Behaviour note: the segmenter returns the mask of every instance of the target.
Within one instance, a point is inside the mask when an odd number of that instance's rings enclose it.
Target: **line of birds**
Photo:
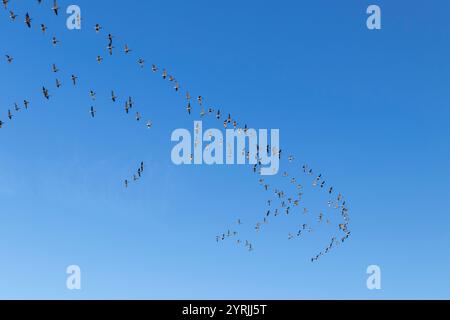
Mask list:
[[[142,177],[145,167],[143,160],[140,164],[140,165],[135,174],[133,174],[132,180],[126,179],[124,180],[124,184],[125,188],[128,188],[130,183],[130,181],[136,182]]]
[[[273,200],[268,200],[268,206],[270,207],[266,212],[262,222],[257,222],[255,228],[259,232],[263,224],[267,224],[270,216],[278,216],[282,210],[288,215],[292,212],[291,206],[297,208],[302,200],[303,192],[297,192],[296,197],[287,197],[287,193],[281,190],[275,189],[275,193],[280,203],[280,207],[273,209],[271,206]],[[335,200],[327,202],[329,206],[334,205],[335,210],[341,208],[341,214],[344,223],[340,224],[338,229],[345,233],[339,242],[342,243],[348,239],[351,233],[348,228],[349,222],[348,208],[340,192]],[[197,101],[200,116],[214,115],[217,120],[221,120],[223,116],[222,110],[211,107],[205,108],[205,100],[203,96],[199,95],[195,100]],[[223,118],[224,129],[231,125],[240,132],[247,133],[248,129],[247,123],[243,127],[239,127],[239,122],[229,114]],[[181,88],[179,83],[173,75],[169,74],[166,69],[162,69],[161,74],[163,80],[168,80],[174,84],[173,89],[179,93]],[[316,261],[325,254],[328,253],[339,241],[334,236],[329,246],[322,252],[312,258],[311,261]],[[186,110],[189,115],[193,114],[193,99],[187,90],[185,94],[186,104]],[[110,56],[113,56],[114,50],[114,36],[108,33],[107,38],[108,42],[106,48]],[[327,184],[320,173],[313,181],[313,188],[318,186],[323,190]],[[253,166],[253,172],[259,174],[262,165],[259,155],[260,151],[258,145],[257,160],[257,164]],[[303,224],[297,234],[298,237],[305,232],[310,232],[313,230],[307,224]],[[130,96],[125,102],[125,111],[127,115],[134,104]],[[271,149],[267,145],[267,154],[270,151],[281,159],[282,155],[282,150]],[[304,173],[308,175],[312,175],[314,171],[306,165],[302,167]],[[28,13],[25,14],[25,23],[30,29],[32,19]],[[42,92],[45,99],[49,100],[50,96],[48,89],[42,86]],[[143,69],[145,66],[145,60],[140,57],[137,61],[138,66]],[[265,191],[269,191],[270,185],[260,178],[260,184],[263,185]],[[127,43],[125,44],[123,52],[128,56],[132,51]],[[151,64],[151,72],[156,73],[161,69],[155,64]],[[95,118],[97,112],[92,105],[89,112],[92,118]],[[96,33],[100,33],[103,28],[100,24],[96,24],[94,28]],[[52,9],[57,16],[59,8],[55,0]],[[224,240],[228,237],[228,233],[217,236],[216,240]],[[96,94],[92,89],[89,93],[92,100],[96,101]],[[6,55],[7,61],[10,65],[15,59],[10,55]],[[118,99],[113,90],[111,93],[111,99],[114,103]],[[253,245],[246,239],[246,247],[253,251]],[[72,74],[71,79],[74,85],[76,85],[78,77]],[[334,193],[334,187],[331,186],[326,189],[330,195]],[[14,20],[18,17],[14,12],[10,11],[10,18]],[[51,43],[55,46],[61,42],[53,37]],[[103,60],[102,55],[97,55],[97,62],[101,64]],[[293,177],[289,180],[293,185],[297,183],[297,178]],[[48,28],[41,23],[41,30],[44,34]],[[135,119],[139,122],[142,116],[137,111]],[[56,87],[60,88],[63,84],[56,78]],[[55,73],[59,71],[54,63],[51,70]],[[320,213],[318,217],[318,221],[322,222],[324,213]],[[294,157],[289,155],[288,162],[294,163]],[[9,1],[7,0],[2,0],[6,10]],[[153,125],[151,121],[147,121],[147,126],[149,129]],[[301,185],[297,184],[296,187],[297,191],[302,189]],[[307,215],[308,209],[303,207],[303,213]],[[282,177],[290,177],[289,173],[285,172]],[[287,239],[293,239],[294,235],[290,233]],[[129,182],[127,179],[124,184],[128,187]],[[7,117],[12,118],[12,114],[9,112]],[[251,156],[247,151],[247,160]],[[0,120],[0,127],[4,124]],[[242,243],[238,238],[238,243]],[[38,0],[39,3],[43,2]]]

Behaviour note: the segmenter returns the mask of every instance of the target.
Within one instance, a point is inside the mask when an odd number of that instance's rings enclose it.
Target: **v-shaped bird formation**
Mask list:
[[[287,166],[292,168],[291,172],[285,171],[282,174],[284,188],[275,186],[260,175],[261,166],[260,147],[257,145],[256,164],[250,167],[255,175],[262,191],[269,198],[259,220],[253,223],[245,221],[245,217],[240,217],[232,228],[216,236],[216,242],[231,240],[251,252],[255,249],[252,240],[241,238],[241,233],[233,229],[248,227],[259,233],[277,219],[289,216],[298,217],[299,222],[286,236],[287,240],[305,237],[314,231],[315,226],[325,225],[331,226],[337,215],[341,221],[334,227],[335,232],[323,250],[313,256],[311,262],[317,261],[327,254],[334,248],[347,241],[351,234],[349,227],[350,220],[348,205],[342,193],[336,191],[335,187],[326,180],[323,174],[314,170],[307,164],[298,164],[295,157],[291,155],[286,156]],[[206,106],[206,98],[202,95],[197,95],[194,99],[188,90],[184,90],[185,111],[189,117],[197,112],[200,117],[208,117],[223,124],[224,128],[232,127],[239,132],[247,133],[248,125],[220,109]],[[99,65],[104,61],[103,53],[109,58],[121,54],[132,57],[134,52],[128,43],[115,46],[115,36],[110,33],[103,33],[104,27],[97,22],[92,29],[98,36],[100,41],[105,40],[104,52],[99,52],[95,58]],[[135,102],[132,97],[123,93],[117,94],[113,88],[109,94],[111,104],[121,104],[125,115],[133,114],[137,124],[143,124],[148,129],[153,128],[153,122],[149,120],[142,121],[142,112],[135,110]],[[314,213],[305,205],[304,192],[307,186],[326,195],[329,199],[324,205],[324,210]],[[180,83],[175,76],[153,62],[149,68],[149,74],[159,74],[162,81],[167,81],[175,94],[179,94],[183,91]],[[65,84],[64,78],[57,76],[63,73],[55,62],[49,67],[55,78],[54,88],[50,90],[47,86],[43,85],[41,92],[44,101],[50,100],[52,96],[51,91],[56,92]],[[15,121],[15,116],[22,110],[26,110],[33,104],[28,100],[24,98],[21,104],[14,102],[7,112],[7,121]],[[96,90],[92,88],[86,93],[91,100],[91,105],[87,106],[87,114],[93,119],[102,116],[94,105],[98,102]],[[41,33],[45,35],[49,31],[46,23],[35,24],[34,20],[29,12],[24,12],[23,17],[23,22],[26,28],[31,29],[38,26]],[[141,162],[135,173],[123,180],[124,188],[129,188],[131,183],[139,181],[142,177],[145,169],[144,162]],[[8,14],[8,19],[12,22],[17,22],[20,16],[13,11],[9,0],[2,0],[3,7]],[[67,80],[72,87],[77,87],[80,80],[77,72],[71,72]],[[266,152],[283,159],[284,151],[267,146]],[[12,69],[17,62],[13,54],[9,52],[4,55],[7,63]],[[136,66],[142,70],[146,70],[146,60],[141,57],[136,57]],[[60,9],[57,0],[54,0],[50,9],[57,17]],[[52,35],[50,44],[55,47],[61,45],[61,41]],[[305,217],[315,217],[314,225],[302,222]],[[8,124],[0,119],[0,130]],[[250,153],[242,150],[249,161]],[[43,4],[46,0],[37,0],[38,4]],[[124,49],[118,51],[119,46]]]

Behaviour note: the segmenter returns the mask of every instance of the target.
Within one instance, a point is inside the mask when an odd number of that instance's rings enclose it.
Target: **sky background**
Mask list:
[[[0,9],[0,120],[6,122],[0,133],[0,298],[77,299],[395,299],[450,299],[450,186],[449,102],[450,98],[450,29],[448,25],[449,1],[434,0],[430,2],[390,1],[203,1],[59,1],[62,9],[58,18],[51,13],[51,1],[11,1],[10,7],[20,16],[12,23],[6,10]],[[309,186],[312,178],[301,175],[301,165],[307,163],[345,195],[350,211],[352,237],[315,264],[309,259],[328,244],[335,227],[322,226],[305,239],[287,240],[287,233],[296,231],[304,219],[315,219],[297,214],[271,221],[258,236],[251,228],[265,212],[268,195],[258,184],[258,179],[247,166],[174,166],[170,159],[172,130],[179,128],[193,129],[193,120],[201,120],[197,110],[191,118],[186,114],[184,93],[176,94],[171,85],[150,71],[151,62],[168,69],[193,96],[204,95],[207,106],[214,106],[254,128],[279,128],[284,155],[293,154],[296,158],[294,165],[282,162],[280,171],[295,173],[302,184]],[[231,241],[216,244],[215,235],[234,229],[254,243],[255,249],[251,254]],[[151,119],[155,125],[150,131],[123,112],[123,99],[131,95],[144,120]],[[82,31],[67,31],[65,9],[70,4],[78,4],[82,10]],[[366,9],[371,3],[382,6],[382,31],[369,31],[366,27]],[[82,268],[82,291],[71,291],[66,288],[66,267],[75,264]],[[372,292],[366,288],[366,268],[375,263],[382,270],[382,290]],[[326,210],[326,196],[308,187],[304,197],[312,211]],[[142,179],[125,190],[123,180],[133,174],[142,160],[147,166]],[[29,111],[22,110],[9,122],[6,111],[25,99],[31,102]],[[106,52],[108,32],[114,33],[116,50],[112,58]],[[55,89],[52,62],[57,64],[63,88]],[[289,188],[289,182],[280,176],[271,178],[271,184]],[[222,128],[221,122],[204,119],[204,128]],[[41,95],[41,86],[48,87],[52,96],[48,103]],[[33,19],[31,31],[23,22],[27,10]],[[37,25],[44,22],[49,26],[48,35],[42,35]],[[112,88],[120,98],[115,105],[108,99]],[[126,42],[133,51],[129,57],[120,52]],[[72,72],[80,78],[76,88],[69,83]],[[62,42],[57,48],[50,45],[53,34]],[[98,36],[93,29],[97,22],[105,28]],[[98,93],[94,104],[88,95],[90,88]],[[92,104],[98,109],[94,120],[88,112]],[[5,53],[16,57],[11,65],[6,64]],[[141,70],[136,62],[142,56],[147,66]],[[98,53],[106,58],[100,66],[95,60]]]

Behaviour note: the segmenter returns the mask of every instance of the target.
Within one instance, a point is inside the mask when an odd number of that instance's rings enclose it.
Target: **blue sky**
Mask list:
[[[125,6],[116,1],[76,1],[82,10],[82,31],[66,30],[64,9],[58,18],[52,14],[50,0],[39,6],[36,1],[10,1],[19,18],[10,23],[7,11],[0,9],[0,54],[15,56],[14,63],[0,62],[0,119],[7,123],[0,131],[0,298],[87,299],[100,298],[151,299],[311,299],[450,298],[449,204],[450,156],[448,123],[450,34],[448,23],[449,2],[436,0],[430,3],[412,3],[408,1],[242,1],[128,1]],[[176,94],[169,84],[150,72],[151,62],[168,69],[193,96],[202,95],[209,104],[255,128],[280,128],[282,150],[297,157],[294,165],[282,161],[281,170],[293,173],[307,186],[311,180],[301,174],[301,165],[307,163],[345,195],[350,208],[352,238],[313,265],[309,258],[328,244],[331,230],[323,226],[306,238],[288,241],[286,236],[304,222],[300,214],[270,222],[258,236],[252,230],[253,225],[265,212],[267,196],[248,166],[174,166],[170,159],[170,133],[177,128],[191,129],[199,115],[187,116],[183,94]],[[253,241],[256,250],[250,253],[230,241],[217,244],[214,236],[229,229],[235,229]],[[151,119],[155,126],[149,130],[124,113],[122,101],[131,95],[144,120]],[[369,31],[366,27],[366,7],[374,3],[382,8],[382,31]],[[366,287],[366,268],[374,263],[382,269],[382,291],[369,291]],[[66,266],[79,265],[82,271],[82,291],[69,291],[66,287]],[[304,195],[312,212],[326,207],[326,196],[310,188]],[[125,190],[122,183],[145,160],[146,170],[142,179]],[[9,122],[6,111],[25,98],[32,102],[29,111],[22,110]],[[97,118],[91,119],[89,89],[97,91]],[[115,35],[116,52],[111,59],[105,49],[109,32]],[[63,88],[55,89],[51,63],[58,65]],[[278,175],[270,183],[286,189],[290,184]],[[42,84],[50,88],[51,99],[47,103],[41,95]],[[27,10],[34,21],[30,31],[22,21]],[[204,127],[222,128],[220,121],[204,120]],[[79,85],[74,89],[69,82],[72,72],[79,76]],[[115,105],[108,99],[111,89],[122,99]],[[42,35],[37,26],[43,21],[49,26],[48,35]],[[133,51],[129,57],[119,51],[126,42]],[[57,48],[50,45],[53,34],[62,42]],[[147,61],[144,71],[135,62],[141,57]],[[93,29],[97,22],[105,28],[98,36]],[[100,66],[95,59],[99,53],[106,59]],[[235,226],[239,217],[244,223],[242,227]],[[61,8],[70,4],[60,0]]]

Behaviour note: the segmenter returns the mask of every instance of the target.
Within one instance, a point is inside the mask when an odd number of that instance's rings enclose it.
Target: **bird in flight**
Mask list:
[[[46,25],[45,24],[41,24],[41,30],[43,34],[44,32],[44,35],[47,29]]]
[[[96,113],[96,111],[93,106],[91,106],[90,111],[91,117],[94,118]]]
[[[56,87],[59,88],[62,86],[61,81],[60,83],[59,79],[56,79]]]
[[[31,20],[32,20],[27,12],[25,18],[25,24],[29,27],[27,28],[31,28]]]
[[[96,93],[92,90],[91,89],[89,94],[93,101],[94,100],[96,99]]]
[[[13,115],[12,114],[10,110],[8,110],[8,116],[9,120],[12,120]]]
[[[96,33],[99,33],[102,28],[100,25],[101,24],[96,24],[95,29]]]
[[[111,98],[114,103],[115,101],[116,103],[117,97],[114,92],[113,90],[111,93]]]
[[[128,54],[132,51],[126,43],[124,50],[125,54]]]
[[[58,41],[56,37],[54,37],[53,36],[52,41],[53,46],[55,46],[59,43],[60,43],[59,39]]]
[[[44,87],[43,86],[42,90],[44,97],[48,100],[49,100],[49,96],[50,97],[48,89],[47,89]]]
[[[29,105],[29,101],[25,100],[24,99],[24,103],[25,109],[28,109]]]
[[[9,0],[2,0],[4,8],[7,9],[8,4]]]
[[[6,55],[6,57],[8,64],[11,64],[13,62],[14,58],[12,56],[8,55]]]
[[[153,122],[149,120],[149,122],[148,120],[146,125],[148,129],[151,129],[153,125],[152,123]]]
[[[4,122],[0,120],[0,130],[2,128],[4,123],[2,123]]]
[[[56,65],[57,64],[52,64],[52,71],[55,73],[57,73],[59,70]]]
[[[57,3],[57,0],[54,0],[54,3],[52,9],[54,11],[55,15],[58,15],[59,7]]]
[[[99,55],[98,55],[96,60],[98,60],[96,61],[100,64],[103,60],[103,58]]]
[[[19,16],[17,15],[12,11],[10,11],[10,17],[12,21],[16,21],[14,20]]]
[[[75,84],[76,86],[76,82],[78,78],[76,75],[72,75],[71,78],[74,86]]]

